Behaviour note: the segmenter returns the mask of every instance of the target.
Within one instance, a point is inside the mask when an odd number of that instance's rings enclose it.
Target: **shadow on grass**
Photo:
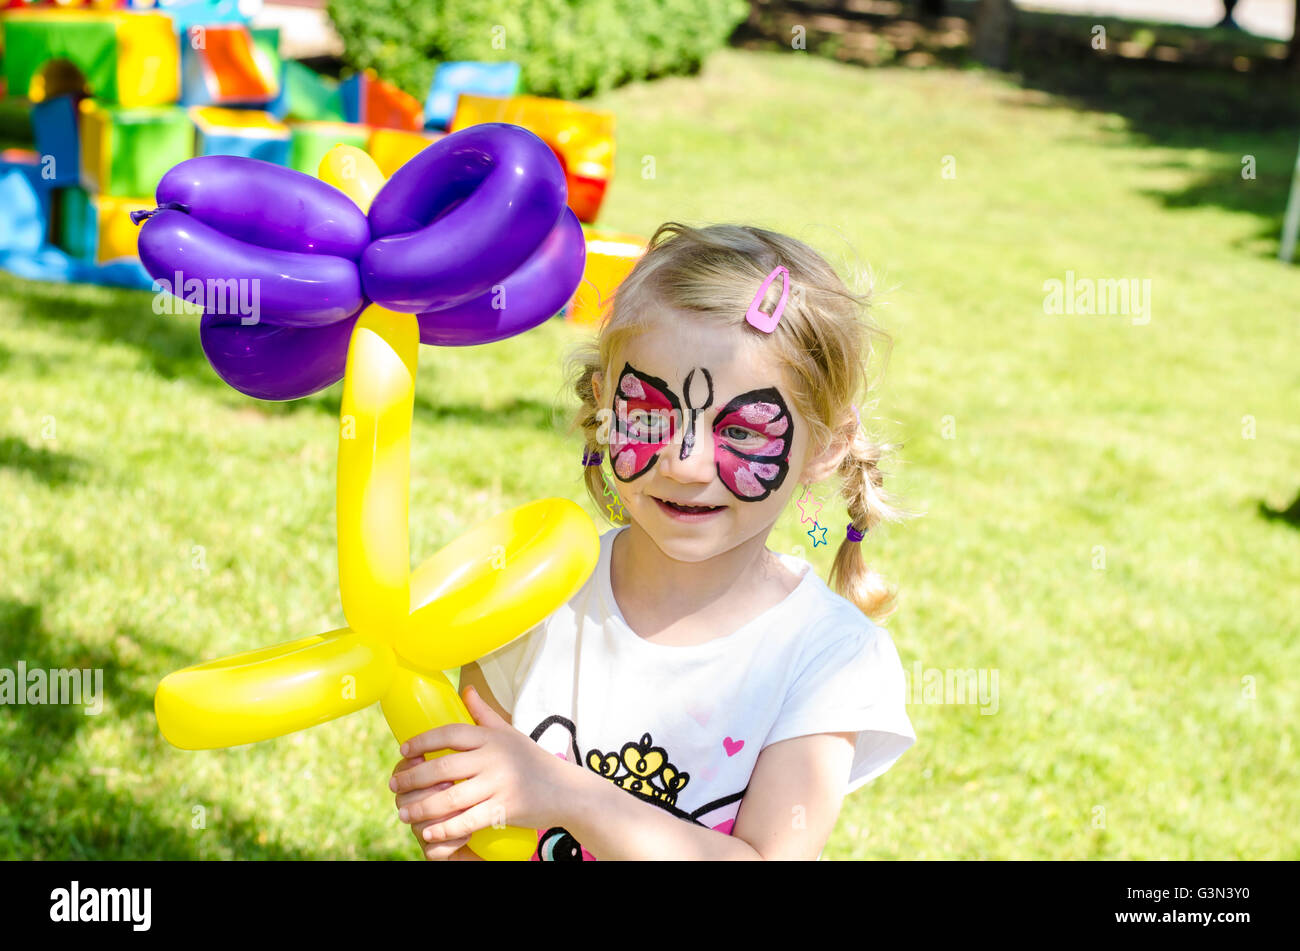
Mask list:
[[[313,858],[268,840],[265,832],[250,819],[224,817],[219,805],[210,805],[206,829],[196,830],[191,825],[194,794],[178,795],[171,816],[159,804],[164,798],[146,776],[126,777],[137,786],[136,791],[109,788],[123,770],[101,767],[82,753],[86,736],[109,721],[115,725],[128,720],[146,721],[149,734],[154,731],[152,692],[140,691],[132,682],[151,682],[159,652],[166,663],[180,666],[181,658],[168,646],[151,644],[147,661],[124,661],[115,648],[71,643],[46,625],[41,605],[0,597],[0,666],[13,673],[15,696],[5,706],[5,745],[0,785],[0,859],[184,859],[201,857],[200,836],[219,836],[222,847],[241,857],[267,859]],[[92,672],[90,678],[76,678],[86,692],[72,691],[71,679],[62,683],[60,696],[48,685],[42,703],[17,703],[19,663],[27,686],[23,699],[32,697],[33,671],[46,671],[45,683],[54,684],[49,671]],[[120,632],[137,645],[143,641],[135,632]],[[55,781],[49,781],[56,769],[68,770]]]
[[[0,274],[0,287],[15,304],[20,320],[43,323],[65,336],[131,346],[143,356],[152,372],[165,381],[183,379],[236,401],[269,418],[317,411],[337,418],[341,408],[342,385],[336,384],[305,399],[282,402],[254,400],[238,394],[215,374],[202,351],[196,317],[188,315],[155,315],[150,293],[81,285],[28,282]],[[504,429],[522,428],[551,430],[553,407],[539,400],[514,398],[495,406],[472,402],[436,403],[417,391],[414,407],[415,419],[430,423],[457,421],[472,425]],[[45,375],[74,371],[42,354],[23,361]],[[9,350],[0,350],[0,365],[13,358]],[[6,448],[0,444],[0,464],[5,464]],[[57,476],[59,468],[50,462],[51,476]]]
[[[33,448],[17,437],[4,436],[0,438],[0,468],[10,469],[25,472],[49,486],[61,486],[73,481],[83,481],[83,474],[88,467],[85,460],[77,456],[44,448]]]
[[[1025,89],[1048,95],[1047,100],[1026,98],[1026,106],[1071,107],[1119,115],[1126,121],[1125,143],[1212,153],[1212,161],[1177,163],[1190,173],[1190,184],[1148,194],[1170,208],[1218,207],[1255,216],[1261,222],[1257,235],[1270,245],[1278,239],[1300,132],[1300,75],[1285,63],[1286,44],[1240,31],[1128,19],[1105,15],[1075,15],[1019,10],[1012,36],[1008,77]],[[790,52],[794,28],[803,27],[808,53],[866,66],[981,68],[970,56],[975,0],[946,0],[950,15],[930,20],[915,15],[913,4],[889,4],[890,13],[848,9],[842,1],[754,0],[749,18],[736,29],[730,43],[743,48]],[[1105,48],[1094,48],[1099,36]]]
[[[1300,528],[1300,492],[1295,499],[1287,509],[1274,509],[1264,502],[1259,502],[1259,514],[1267,520],[1282,521],[1296,528]]]

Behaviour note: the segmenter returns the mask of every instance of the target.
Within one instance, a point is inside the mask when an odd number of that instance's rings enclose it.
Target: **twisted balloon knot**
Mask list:
[[[130,212],[130,216],[133,223],[138,226],[145,220],[163,210],[176,210],[188,214],[190,211],[190,206],[184,203],[177,201],[169,201],[149,211],[139,210]]]

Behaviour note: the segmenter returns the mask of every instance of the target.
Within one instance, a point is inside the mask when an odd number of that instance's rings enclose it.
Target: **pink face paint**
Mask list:
[[[731,492],[743,501],[761,501],[781,486],[788,472],[793,436],[793,421],[785,402],[776,388],[770,387],[744,393],[734,398],[720,411],[714,423],[715,457],[719,477]]]
[[[613,403],[615,423],[610,435],[610,457],[615,476],[625,482],[633,481],[648,472],[654,465],[662,449],[673,441],[681,413],[679,401],[665,381],[641,372],[626,363],[620,375]]]

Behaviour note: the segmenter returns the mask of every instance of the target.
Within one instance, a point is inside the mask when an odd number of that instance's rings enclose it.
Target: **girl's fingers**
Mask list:
[[[426,787],[397,794],[395,798],[397,808],[401,808],[421,799],[435,792],[439,792],[450,787],[453,783],[448,782],[438,784],[433,787]]]
[[[400,772],[407,770],[425,761],[423,756],[417,756],[413,757],[406,757],[398,761],[392,771],[392,775],[396,775]]]
[[[477,774],[481,764],[481,758],[470,752],[450,754],[422,762],[407,769],[393,774],[389,784],[392,791],[399,793],[432,786],[444,782],[468,779]]]
[[[492,790],[488,783],[478,778],[474,778],[453,785],[400,808],[405,811],[406,816],[403,821],[416,822],[427,820],[445,820],[478,805],[484,800],[490,797]],[[467,834],[475,830],[452,830],[436,833],[436,838],[452,838]]]
[[[470,837],[466,836],[460,838],[431,843],[421,840],[421,847],[426,860],[435,861],[451,860],[456,858],[456,853],[467,845]]]
[[[410,757],[446,749],[464,751],[478,748],[487,736],[488,731],[476,725],[458,723],[441,726],[413,737],[402,744],[402,752],[404,756]]]
[[[466,837],[479,830],[491,827],[503,819],[499,806],[489,800],[479,802],[459,814],[432,824],[422,833],[427,841],[444,841],[449,838]]]

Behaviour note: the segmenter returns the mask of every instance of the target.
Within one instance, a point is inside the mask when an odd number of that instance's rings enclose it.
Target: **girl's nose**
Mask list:
[[[676,428],[672,440],[661,452],[659,465],[664,475],[682,483],[702,483],[712,481],[715,475],[713,439],[711,432],[697,423],[693,431],[688,426],[689,416],[687,422]]]

